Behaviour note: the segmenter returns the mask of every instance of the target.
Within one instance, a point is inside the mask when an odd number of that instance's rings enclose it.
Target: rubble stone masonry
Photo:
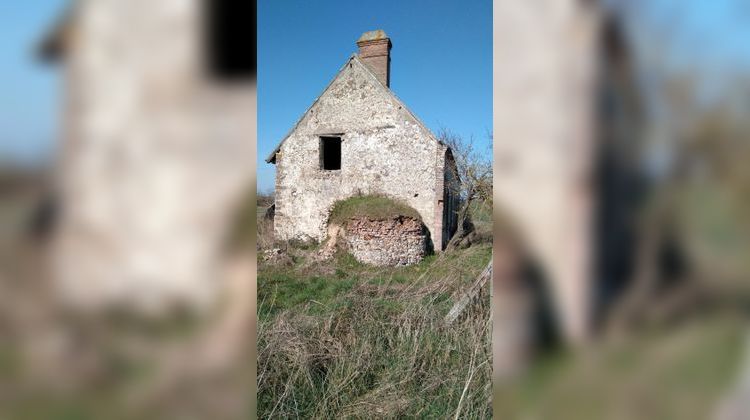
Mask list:
[[[375,220],[367,218],[355,218],[348,221],[345,227],[346,241],[350,252],[359,262],[379,266],[402,266],[411,265],[419,262],[424,258],[427,248],[427,238],[425,226],[417,219],[406,217],[398,217],[385,220]]]

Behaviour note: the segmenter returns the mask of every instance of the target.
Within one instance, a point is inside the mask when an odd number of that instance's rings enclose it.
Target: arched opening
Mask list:
[[[348,252],[360,262],[377,266],[405,266],[420,262],[430,250],[430,239],[429,232],[417,211],[401,201],[378,195],[353,196],[335,203],[328,218],[328,242],[325,247],[333,247],[341,235]]]
[[[458,224],[458,213],[461,199],[460,194],[460,181],[454,157],[450,148],[445,151],[444,165],[443,194],[443,204],[441,244],[441,249],[445,249],[447,245],[457,230]]]

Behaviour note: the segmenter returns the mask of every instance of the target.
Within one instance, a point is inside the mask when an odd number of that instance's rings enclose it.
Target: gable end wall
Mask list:
[[[358,60],[351,60],[342,70],[326,91],[306,113],[297,126],[281,145],[277,159],[275,235],[279,240],[302,239],[325,240],[328,215],[335,202],[359,194],[381,194],[403,201],[418,211],[430,233],[432,241],[440,247],[440,222],[442,215],[437,216],[436,205],[442,197],[442,184],[443,168],[436,159],[443,147],[431,135],[375,78]],[[322,171],[319,166],[319,137],[325,135],[342,135],[342,169],[338,171]]]

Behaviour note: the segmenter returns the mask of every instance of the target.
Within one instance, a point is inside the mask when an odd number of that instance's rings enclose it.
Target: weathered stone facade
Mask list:
[[[419,262],[424,258],[427,248],[427,237],[424,226],[419,220],[407,217],[398,217],[386,220],[374,220],[367,218],[357,218],[349,220],[345,227],[345,236],[349,252],[360,262],[378,266],[402,266],[411,265]]]
[[[75,12],[67,26],[63,61],[66,80],[65,136],[63,140],[59,182],[63,209],[55,250],[55,272],[66,296],[81,304],[130,303],[158,308],[171,301],[209,303],[217,285],[217,257],[233,205],[250,180],[254,149],[255,115],[255,82],[223,86],[207,74],[202,34],[201,1],[83,0],[75,3]]]
[[[417,210],[429,232],[435,250],[441,250],[451,232],[443,231],[444,219],[456,218],[454,209],[445,207],[446,162],[451,163],[449,148],[440,142],[401,102],[358,55],[353,55],[345,64],[323,93],[304,114],[292,130],[267,160],[277,165],[276,184],[276,209],[274,225],[275,236],[281,240],[310,238],[319,241],[325,240],[327,220],[334,203],[357,194],[387,196],[405,203]],[[322,164],[323,139],[328,137],[340,138],[340,169],[326,171]]]

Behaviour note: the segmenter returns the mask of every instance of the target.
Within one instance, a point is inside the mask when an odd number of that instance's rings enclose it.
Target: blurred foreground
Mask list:
[[[750,307],[750,223],[746,217],[750,202],[750,172],[746,162],[750,154],[750,72],[746,62],[748,51],[732,48],[748,22],[742,2],[722,1],[585,2],[542,0],[521,4],[501,1],[495,3],[495,138],[496,144],[494,330],[494,415],[501,418],[542,419],[708,419],[737,420],[750,418],[748,319]],[[697,24],[709,14],[723,23],[716,33]],[[519,54],[521,47],[534,53]]]
[[[33,171],[8,169],[2,173],[0,217],[0,379],[0,417],[11,419],[57,419],[216,418],[249,418],[254,411],[253,387],[255,370],[254,356],[255,264],[251,246],[235,244],[220,279],[222,303],[199,313],[186,309],[174,308],[157,316],[144,315],[127,307],[114,307],[103,312],[89,313],[69,306],[55,295],[48,273],[48,244],[45,240],[44,205],[49,179],[46,174]]]

